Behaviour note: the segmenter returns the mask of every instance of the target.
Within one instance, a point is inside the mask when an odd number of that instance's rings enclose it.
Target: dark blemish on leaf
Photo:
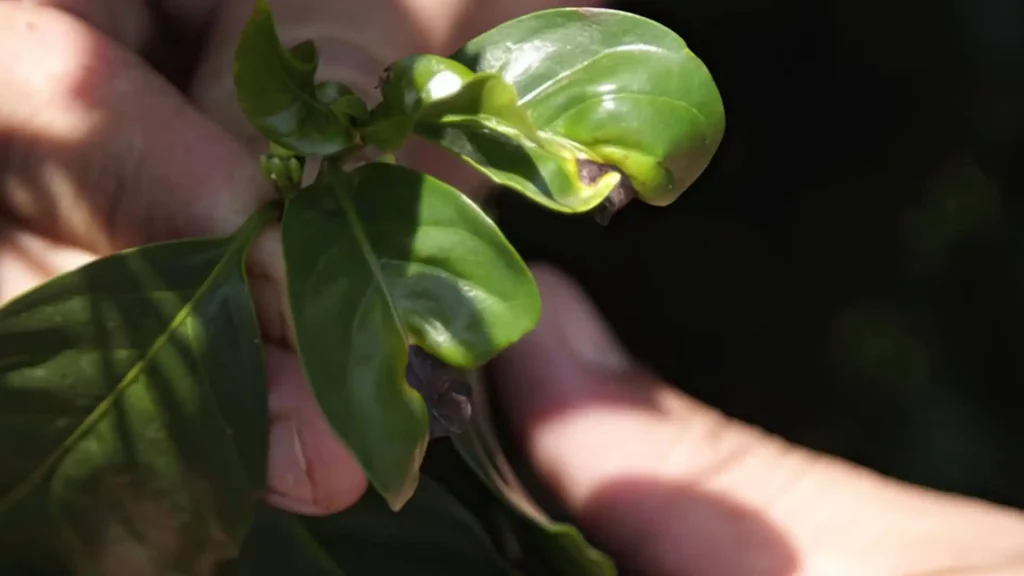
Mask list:
[[[409,385],[419,392],[424,399],[430,414],[430,438],[455,435],[463,431],[468,424],[472,414],[471,409],[472,390],[465,371],[449,365],[417,346],[410,346],[406,377]]]
[[[607,225],[612,217],[616,213],[636,197],[636,192],[629,178],[620,172],[613,166],[586,159],[577,159],[579,180],[586,185],[591,185],[595,183],[603,176],[609,172],[619,173],[621,177],[618,183],[605,198],[600,206],[594,209],[592,213],[596,221],[602,225]]]

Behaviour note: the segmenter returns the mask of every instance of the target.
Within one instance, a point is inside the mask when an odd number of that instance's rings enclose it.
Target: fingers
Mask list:
[[[177,237],[230,234],[272,193],[262,180],[254,157],[223,131],[199,115],[175,90],[136,56],[78,18],[50,7],[0,2],[0,49],[27,57],[12,59],[0,69],[0,303],[42,282],[100,256],[125,247]],[[273,421],[271,438],[270,501],[299,512],[337,511],[354,502],[365,488],[365,476],[343,445],[333,434],[311,395],[295,354],[273,346],[268,353],[270,398]],[[282,295],[283,275],[278,234],[272,227],[252,249],[253,269],[250,276],[264,335],[273,342],[288,343]]]
[[[79,19],[55,9],[19,3],[0,3],[0,51],[28,56],[10,59],[0,70],[0,196],[0,210],[59,241],[75,244],[100,254],[139,243],[182,236],[231,233],[259,204],[272,196],[253,158],[226,133],[199,115],[173,88],[136,56]]]
[[[98,0],[36,0],[33,4],[52,7],[76,16],[91,25],[114,41],[133,51],[139,51],[143,49],[153,33],[154,22],[149,8],[145,2],[136,1]]]
[[[335,513],[352,505],[361,497],[367,486],[367,480],[355,458],[335,434],[328,423],[302,374],[298,359],[295,354],[274,346],[268,346],[271,424],[268,487],[267,499],[271,504],[300,514],[316,515]]]
[[[539,327],[495,362],[497,392],[521,441],[543,479],[596,540],[626,564],[647,575],[706,574],[897,574],[983,564],[1024,552],[1024,521],[1019,513],[986,504],[911,487],[841,461],[807,451],[726,416],[682,394],[641,369],[622,348],[579,287],[551,267],[534,267],[544,306]]]
[[[543,312],[539,327],[495,362],[499,399],[541,476],[565,505],[603,546],[640,574],[790,574],[797,560],[783,537],[741,504],[710,493],[714,479],[730,473],[757,455],[763,440],[755,431],[734,425],[719,414],[673,392],[637,367],[578,288],[554,269],[536,266],[533,271],[542,290]],[[728,566],[713,565],[723,552],[734,547],[745,551]],[[756,565],[772,570],[758,573]]]
[[[146,48],[148,43],[161,24],[175,26],[186,36],[197,37],[206,27],[219,2],[196,2],[192,0],[160,0],[154,3],[136,0],[31,0],[32,4],[53,7],[74,15],[87,22],[107,36],[130,50],[138,52]],[[161,17],[169,22],[156,22]],[[158,14],[154,14],[153,8],[157,8]]]
[[[42,283],[63,272],[77,268],[94,259],[95,255],[79,248],[63,244],[14,224],[0,216],[0,306],[29,288]]]

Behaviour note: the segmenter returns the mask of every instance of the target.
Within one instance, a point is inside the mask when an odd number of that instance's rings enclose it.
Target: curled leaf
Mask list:
[[[538,129],[582,145],[597,161],[614,166],[626,175],[641,201],[664,206],[677,198],[705,169],[723,137],[725,122],[722,100],[709,70],[678,35],[663,25],[636,15],[610,9],[566,8],[538,12],[507,22],[473,39],[451,57],[475,72],[497,73],[517,90],[520,105],[526,110]]]
[[[384,132],[392,137],[385,144],[395,146],[411,131],[458,155],[496,182],[520,192],[549,209],[570,213],[589,211],[603,205],[599,218],[605,219],[634,197],[653,205],[669,205],[703,172],[720,143],[724,130],[724,111],[718,90],[706,67],[674,32],[651,20],[615,10],[570,8],[537,12],[506,23],[474,39],[449,58],[418,56],[404,60],[384,77],[383,102],[374,112],[371,125],[364,133],[369,141]],[[604,167],[595,175],[594,166]]]
[[[355,125],[367,122],[369,112],[365,101],[354,92],[349,86],[333,81],[327,81],[316,85],[316,91],[318,100],[327,105],[341,119]]]
[[[400,60],[390,67],[382,85],[383,102],[371,113],[371,123],[362,133],[366,141],[386,150],[397,148],[411,132],[436,142],[455,153],[499,183],[520,191],[551,209],[567,212],[581,212],[597,206],[620,180],[619,173],[609,173],[607,177],[585,182],[580,178],[580,159],[588,153],[578,145],[552,134],[539,132],[523,107],[519,106],[515,88],[498,75],[491,73],[474,73],[458,62],[435,55],[417,55]]]
[[[243,30],[235,51],[234,80],[238,101],[247,118],[262,135],[275,144],[300,154],[313,155],[330,155],[352,146],[356,140],[356,133],[346,118],[338,115],[331,107],[333,103],[324,103],[319,99],[315,78],[319,62],[316,46],[308,40],[287,50],[281,45],[267,0],[256,0],[252,14]]]

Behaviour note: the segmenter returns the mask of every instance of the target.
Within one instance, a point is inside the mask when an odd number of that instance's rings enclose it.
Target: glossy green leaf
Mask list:
[[[290,305],[302,364],[329,421],[356,454],[373,486],[397,509],[410,497],[417,483],[418,471],[428,439],[428,414],[423,399],[405,380],[409,344],[418,345],[449,364],[468,367],[481,365],[536,326],[540,307],[538,291],[528,268],[485,214],[461,193],[437,180],[397,165],[370,162],[347,174],[332,164],[326,164],[323,178],[288,202],[282,226]]]
[[[493,114],[486,107],[451,109],[444,116],[417,121],[414,130],[465,159],[497,183],[513,188],[551,209],[566,212],[589,211],[605,201],[623,202],[622,196],[636,195],[643,201],[657,205],[671,204],[703,171],[717,149],[724,133],[724,111],[719,92],[707,68],[675,33],[654,21],[623,12],[604,9],[565,8],[537,12],[501,25],[469,42],[451,57],[475,75],[460,74],[467,87],[476,76],[499,77],[517,94],[518,107],[530,120],[528,128],[520,120],[510,121],[507,113]],[[390,74],[386,80],[404,88],[395,92],[410,95],[423,85],[414,75]],[[457,91],[446,98],[459,101]]]
[[[382,150],[392,151],[398,148],[409,135],[426,124],[440,121],[447,117],[458,116],[484,117],[500,119],[526,134],[533,134],[531,121],[517,104],[518,98],[513,87],[494,74],[475,74],[463,65],[450,59],[430,54],[422,54],[401,59],[389,66],[381,87],[382,101],[371,113],[371,123],[363,131],[364,140]]]
[[[235,236],[161,243],[119,253],[60,276],[0,308],[0,574],[195,573],[237,553],[265,481],[267,438],[266,377],[260,337],[243,267],[248,246],[276,211],[270,206],[256,214]]]
[[[717,149],[724,134],[725,120],[723,105],[717,86],[705,65],[672,30],[652,20],[612,9],[566,8],[533,13],[501,25],[473,39],[452,57],[476,72],[495,72],[516,88],[520,102],[538,128],[584,146],[600,162],[613,165],[629,177],[641,200],[656,205],[670,204],[703,172]]]
[[[286,50],[281,44],[266,0],[256,0],[254,9],[240,37],[235,54],[234,81],[238,100],[243,111],[255,128],[269,140],[280,146],[301,154],[316,155],[332,154],[354,145],[356,135],[347,118],[338,116],[328,103],[319,100],[315,77],[319,61],[316,45],[307,41]]]
[[[578,146],[554,135],[537,131],[532,120],[518,102],[519,98],[514,87],[495,73],[476,74],[457,61],[434,55],[417,55],[400,60],[390,67],[382,85],[382,103],[371,112],[371,124],[362,131],[364,140],[384,150],[395,150],[410,134],[415,133],[444,146],[500,183],[521,191],[550,208],[568,212],[586,211],[600,203],[620,180],[616,174],[584,183],[580,178],[577,158],[587,152]]]
[[[579,530],[570,524],[555,521],[548,516],[524,488],[506,457],[496,436],[490,417],[486,391],[479,372],[471,372],[468,377],[473,389],[473,417],[467,430],[452,438],[456,448],[473,471],[502,501],[526,521],[529,526],[519,543],[530,548],[525,553],[541,554],[555,573],[564,576],[614,576],[617,572],[614,564],[608,556],[588,543]]]

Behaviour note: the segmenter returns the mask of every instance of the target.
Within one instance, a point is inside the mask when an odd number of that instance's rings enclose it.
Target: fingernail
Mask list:
[[[271,491],[294,501],[312,503],[313,498],[312,487],[309,479],[307,465],[296,423],[290,417],[272,423],[270,433],[268,485]]]

